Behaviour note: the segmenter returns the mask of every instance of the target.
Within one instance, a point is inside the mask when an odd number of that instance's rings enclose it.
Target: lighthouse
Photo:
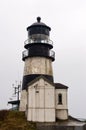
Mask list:
[[[50,41],[50,34],[51,28],[44,23],[42,22],[40,17],[37,17],[37,22],[33,23],[31,26],[27,27],[28,37],[28,38],[24,43],[24,47],[25,49],[22,54],[22,60],[25,62],[24,67],[23,80],[22,84],[22,88],[20,104],[20,111],[25,111],[27,116],[27,120],[29,121],[46,122],[55,122],[56,120],[57,119],[64,120],[68,119],[68,114],[67,97],[67,93],[68,87],[62,84],[58,83],[54,83],[54,79],[52,66],[52,62],[55,61],[55,53],[53,50],[53,43],[51,39]]]

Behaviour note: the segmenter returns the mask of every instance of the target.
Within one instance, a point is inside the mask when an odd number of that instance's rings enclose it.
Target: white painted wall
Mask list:
[[[26,90],[22,90],[21,95],[21,96],[20,100],[21,98],[20,103],[19,111],[26,111],[27,99],[27,91]]]
[[[69,119],[68,118],[68,107],[67,94],[67,89],[56,89],[55,93],[56,97],[56,101],[55,99],[56,103],[56,117],[61,120]],[[62,104],[58,104],[58,95],[61,94],[62,94]]]
[[[26,59],[25,62],[24,71],[24,75],[35,74],[42,74],[51,75],[52,76],[53,75],[52,66],[52,60],[47,58],[41,57],[31,57],[30,59],[30,57]]]
[[[28,109],[27,120],[31,121],[46,122],[55,122],[55,90],[54,86],[50,84],[43,79],[41,79],[43,78],[39,79],[39,81],[37,81],[31,85],[29,86],[28,87],[28,91],[29,95],[28,100]]]
[[[56,112],[56,117],[61,120],[67,120],[68,118],[68,110],[66,109],[57,109]]]

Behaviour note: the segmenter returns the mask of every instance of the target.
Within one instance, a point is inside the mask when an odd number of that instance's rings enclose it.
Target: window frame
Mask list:
[[[58,104],[60,105],[64,104],[62,102],[62,93],[59,93],[58,96]]]

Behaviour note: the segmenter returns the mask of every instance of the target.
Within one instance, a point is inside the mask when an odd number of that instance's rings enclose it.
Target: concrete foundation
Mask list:
[[[84,126],[48,126],[44,127],[46,126],[40,126],[42,127],[38,127],[37,130],[86,130],[86,127]]]
[[[54,123],[37,123],[37,130],[86,130],[86,124],[84,122],[80,122],[76,121],[78,122],[74,121],[64,121],[62,122],[61,120],[60,122],[56,123],[58,122]]]

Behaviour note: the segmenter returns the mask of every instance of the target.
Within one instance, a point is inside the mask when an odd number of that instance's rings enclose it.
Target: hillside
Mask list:
[[[25,117],[25,113],[23,112],[15,111],[1,110],[0,113],[0,130],[36,130],[36,124],[31,122],[27,122],[26,118]]]

